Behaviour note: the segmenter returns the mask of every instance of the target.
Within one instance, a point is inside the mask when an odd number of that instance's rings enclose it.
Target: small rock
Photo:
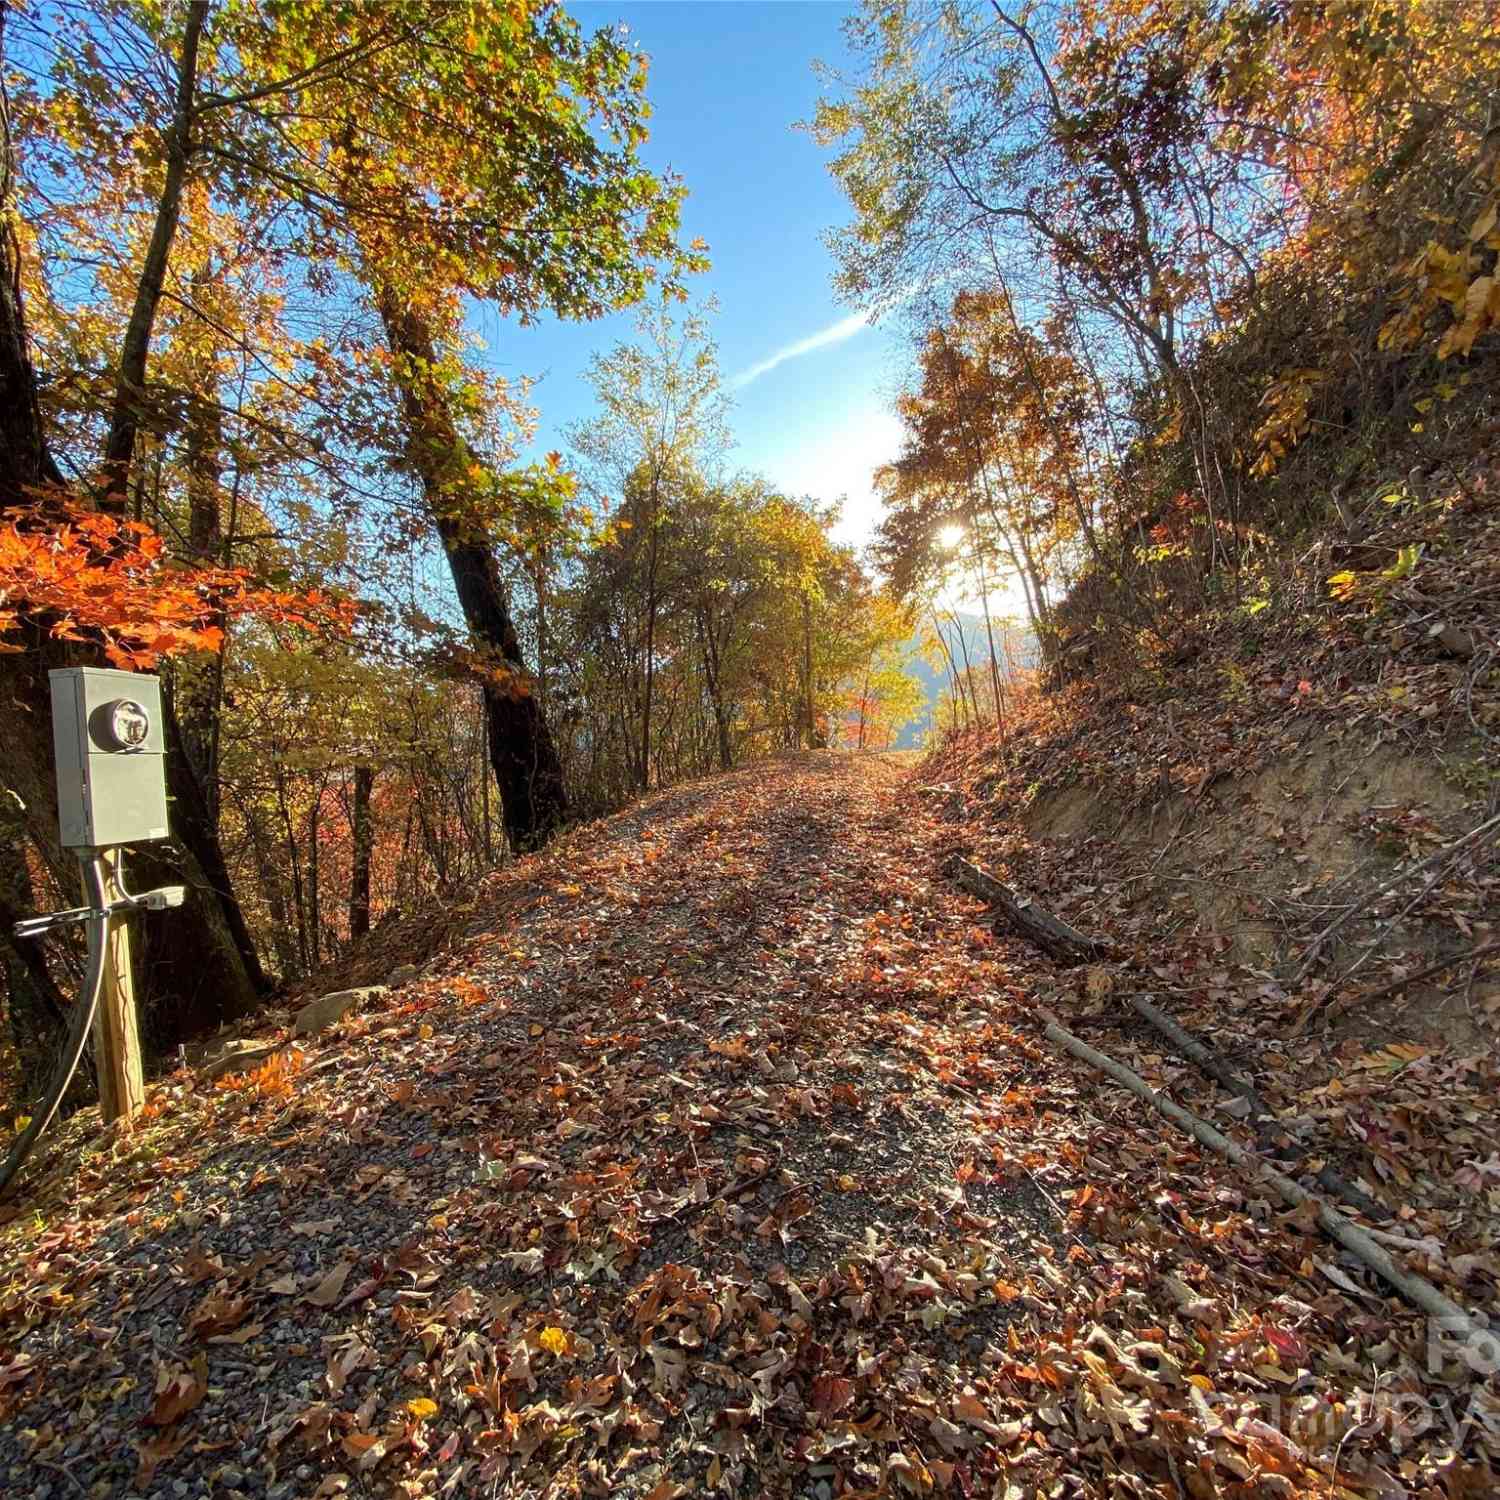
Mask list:
[[[277,1044],[259,1039],[231,1039],[208,1055],[198,1069],[199,1075],[208,1082],[228,1074],[245,1072],[260,1066],[277,1048]]]
[[[331,992],[309,1003],[298,1012],[293,1025],[293,1035],[300,1037],[315,1034],[333,1025],[358,1006],[380,999],[389,992],[386,986],[380,985]]]
[[[1435,641],[1449,655],[1459,659],[1469,659],[1474,653],[1474,645],[1468,633],[1450,623],[1440,621],[1429,629],[1429,638]]]

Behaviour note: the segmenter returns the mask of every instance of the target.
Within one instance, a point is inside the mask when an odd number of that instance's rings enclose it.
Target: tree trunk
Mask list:
[[[187,392],[188,425],[187,446],[188,549],[194,562],[217,564],[222,561],[223,535],[220,501],[222,450],[222,411],[211,393]],[[210,827],[218,833],[218,727],[221,708],[225,646],[221,646],[212,657],[181,664],[175,671],[171,709],[177,718],[183,745],[203,790]],[[220,614],[213,621],[222,629],[226,623]]]
[[[301,972],[300,960],[286,903],[285,876],[273,859],[270,849],[271,837],[263,828],[256,807],[243,805],[239,809],[246,830],[248,850],[255,867],[258,891],[265,902],[270,922],[270,942],[280,968],[280,977],[283,982],[296,978]]]
[[[242,910],[234,894],[227,865],[204,791],[182,742],[180,729],[168,698],[163,718],[168,743],[165,763],[174,842],[139,846],[132,855],[132,879],[138,888],[180,883],[188,886],[189,898],[182,908],[155,915],[139,924],[141,992],[148,1002],[143,1021],[152,1048],[161,1052],[192,1036],[249,1014],[270,987]]]
[[[320,850],[319,846],[320,818],[323,787],[320,782],[315,788],[307,818],[307,887],[309,911],[308,926],[312,967],[316,970],[321,964],[322,956],[321,937]]]
[[[25,1106],[49,1077],[68,1030],[68,1002],[49,973],[41,940],[15,937],[15,922],[36,913],[35,895],[27,860],[20,808],[0,792],[0,975],[3,979],[10,1036],[20,1076],[3,1081],[15,1088],[11,1096],[16,1106]],[[86,1070],[75,1082],[64,1102],[67,1107],[84,1102],[93,1086]]]
[[[804,637],[803,645],[804,707],[807,749],[815,748],[816,730],[812,654],[811,608],[810,600],[804,592],[802,600],[803,631]]]
[[[432,332],[419,313],[400,303],[389,289],[376,286],[377,303],[395,361],[405,417],[407,456],[421,483],[434,527],[443,543],[459,602],[471,634],[498,657],[505,670],[483,680],[491,760],[502,798],[502,822],[517,853],[539,848],[563,826],[568,809],[561,761],[524,662],[497,562],[486,540],[472,536],[454,514],[452,499],[467,481],[469,455],[440,387],[429,375],[438,362]]]
[[[695,614],[711,707],[715,722],[720,770],[730,770],[733,763],[733,752],[727,708],[722,697],[717,644],[707,611],[700,607]]]
[[[655,633],[658,608],[657,583],[660,538],[659,517],[659,474],[653,474],[652,493],[651,537],[648,558],[647,603],[644,670],[644,693],[641,735],[641,757],[640,792],[649,791],[655,655]]]
[[[975,558],[988,646],[991,681],[995,704],[996,720],[1002,740],[1005,734],[1005,722],[999,669],[996,654],[995,641],[988,599],[988,592],[982,555]]]
[[[352,853],[349,905],[349,928],[351,940],[364,936],[369,931],[371,918],[371,868],[373,841],[370,807],[374,778],[374,768],[360,764],[354,769],[351,829]]]
[[[6,0],[0,0],[0,498],[5,507],[22,503],[26,488],[42,485],[62,485],[62,479],[47,450],[39,407],[37,386],[29,355],[21,290],[20,249],[12,216],[14,179],[8,99],[4,87]]]
[[[174,113],[167,137],[166,172],[153,227],[122,346],[110,426],[105,444],[101,509],[119,512],[125,509],[132,456],[140,424],[145,393],[147,362],[156,313],[162,294],[169,257],[178,226],[189,161],[199,43],[208,12],[208,0],[189,0],[178,74]]]
[[[489,783],[490,765],[488,716],[482,695],[480,705],[480,732],[481,754],[478,772],[482,814],[484,859],[486,870],[494,867]]]
[[[972,705],[975,725],[981,728],[983,723],[966,635],[961,619],[955,614],[955,631],[963,656],[963,681],[966,685]]]

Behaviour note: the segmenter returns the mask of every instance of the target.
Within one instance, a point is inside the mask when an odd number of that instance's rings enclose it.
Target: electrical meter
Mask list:
[[[61,844],[69,848],[99,848],[169,837],[165,781],[165,741],[159,679],[154,676],[101,668],[70,668],[50,672]]]

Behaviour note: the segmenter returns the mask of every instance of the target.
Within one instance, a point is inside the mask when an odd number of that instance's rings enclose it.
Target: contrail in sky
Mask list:
[[[800,357],[816,350],[846,341],[869,325],[866,313],[854,313],[803,339],[783,347],[769,357],[734,376],[731,382],[733,389],[742,389],[787,361]]]

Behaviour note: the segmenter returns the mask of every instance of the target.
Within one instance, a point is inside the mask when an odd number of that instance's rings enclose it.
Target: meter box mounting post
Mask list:
[[[95,849],[169,837],[165,781],[165,741],[159,679],[154,676],[103,668],[69,668],[50,672],[61,844],[72,849]]]

